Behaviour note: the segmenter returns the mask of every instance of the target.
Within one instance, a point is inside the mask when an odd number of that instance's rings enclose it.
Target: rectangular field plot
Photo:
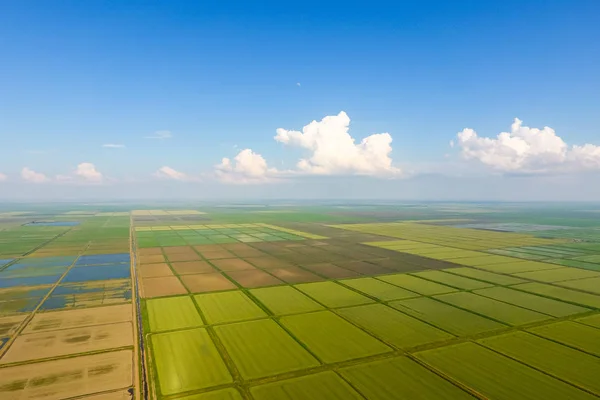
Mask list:
[[[76,266],[89,265],[114,264],[123,263],[130,264],[130,253],[121,253],[119,254],[107,254],[87,255],[79,257],[75,264]]]
[[[206,392],[204,393],[186,396],[176,398],[179,400],[244,400],[240,394],[237,390],[232,388],[227,388],[229,389],[224,389]],[[112,399],[96,399],[99,400],[114,400]],[[113,399],[116,400],[129,400],[127,399]],[[92,400],[97,400],[95,399],[89,399]]]
[[[286,268],[269,269],[269,272],[281,280],[289,284],[304,283],[323,281],[323,278],[313,273],[298,267],[290,267]]]
[[[600,277],[600,273],[583,269],[566,267],[564,268],[559,268],[548,270],[528,272],[515,274],[517,276],[526,279],[550,283],[577,279],[596,278]]]
[[[388,283],[372,278],[359,278],[357,279],[351,279],[338,281],[343,284],[352,287],[354,289],[383,301],[397,300],[421,296],[418,294]]]
[[[388,304],[400,311],[436,326],[446,331],[459,336],[465,336],[474,335],[485,332],[506,328],[504,324],[492,320],[429,298],[423,297],[419,298],[395,301]]]
[[[598,328],[600,328],[600,314],[596,314],[594,315],[578,319],[577,321],[580,323],[584,324]]]
[[[0,360],[0,364],[4,364],[56,357],[101,350],[113,349],[133,345],[133,330],[131,322],[123,322],[114,324],[73,328],[63,330],[43,332],[19,335],[13,344]]]
[[[246,295],[240,291],[225,292],[197,295],[193,296],[195,300],[207,321],[208,324],[215,324],[226,323],[259,318],[268,316],[263,310]]]
[[[464,343],[437,349],[424,351],[416,354],[419,359],[453,379],[474,390],[489,399],[504,399],[508,400],[517,399],[550,399],[591,400],[595,397],[574,387],[518,362],[473,343]]]
[[[168,264],[164,263],[157,263],[155,264],[143,264],[138,266],[137,268],[139,272],[139,276],[143,278],[161,277],[168,276],[173,276],[171,269]]]
[[[391,348],[330,311],[323,311],[312,313],[282,317],[281,323],[297,338],[302,342],[325,363],[332,363],[370,356],[387,352],[392,350]]]
[[[578,291],[542,283],[536,283],[532,282],[523,284],[515,285],[514,288],[528,292],[544,296],[553,298],[567,302],[579,304],[593,308],[600,309],[600,296],[584,293]]]
[[[553,264],[544,263],[535,261],[521,261],[517,260],[509,263],[496,264],[490,265],[485,265],[477,266],[477,268],[499,273],[511,274],[535,271],[549,270],[553,269],[560,268],[560,266]]]
[[[341,375],[364,395],[368,399],[379,400],[390,399],[423,399],[450,400],[473,399],[473,397],[416,362],[404,357],[400,357],[360,364],[355,366],[344,368],[340,370]]]
[[[253,289],[249,292],[254,296],[275,315],[281,315],[301,313],[322,310],[322,306],[295,288],[290,286],[280,286],[277,287]]]
[[[182,281],[191,293],[199,293],[221,291],[226,290],[237,289],[236,285],[220,273],[216,272],[214,273],[210,273],[180,276]]]
[[[500,301],[515,305],[524,308],[555,317],[562,317],[590,311],[589,309],[574,305],[512,289],[504,287],[493,287],[474,291],[476,294]]]
[[[469,290],[484,288],[493,286],[492,284],[486,283],[481,281],[446,273],[442,271],[425,271],[421,272],[413,273],[411,275],[426,279],[440,283],[460,289]]]
[[[36,286],[47,285],[55,284],[61,277],[61,275],[52,275],[48,276],[25,277],[17,278],[0,278],[0,289],[10,288],[17,287]]]
[[[331,308],[373,303],[373,300],[338,284],[334,282],[316,282],[296,285],[295,287],[313,298],[327,307]]]
[[[151,335],[151,343],[153,351],[153,358],[158,379],[160,393],[165,396],[182,392],[206,388],[231,383],[233,380],[224,362],[205,328],[197,329]]]
[[[141,287],[142,288],[141,293],[142,297],[147,298],[151,298],[176,295],[187,294],[188,292],[177,277],[173,276],[169,277],[142,278]]]
[[[12,268],[15,266],[11,266],[6,269],[0,272],[0,279],[15,278],[26,278],[42,276],[61,276],[70,267],[66,266],[51,266],[47,267],[33,266],[25,266],[18,268]]]
[[[450,304],[485,316],[513,326],[527,324],[552,318],[540,313],[508,304],[489,298],[466,292],[460,292],[445,295],[435,296],[435,298],[442,301]]]
[[[191,298],[187,296],[181,296],[179,297],[170,297],[166,298],[150,299],[146,301],[146,306],[150,328],[151,332],[156,332],[197,327],[204,324]]]
[[[106,306],[87,309],[82,309],[63,311],[57,311],[50,313],[37,313],[27,325],[22,333],[32,333],[90,326],[120,323],[132,321],[132,308],[130,304],[122,304],[120,305]]]
[[[304,376],[299,378],[277,381],[250,388],[250,392],[255,400],[292,399],[296,400],[307,399],[337,399],[360,400],[364,398],[359,394],[347,383],[332,371],[327,371],[316,374]]]
[[[87,281],[98,280],[125,279],[130,277],[130,268],[129,264],[110,264],[112,265],[94,266],[85,266],[72,268],[66,275],[62,282],[63,283],[83,282]]]
[[[452,287],[429,281],[415,276],[404,274],[396,274],[392,275],[380,276],[376,278],[413,292],[423,295],[433,295],[454,292],[458,290]]]
[[[76,283],[60,285],[53,291],[48,299],[41,305],[41,310],[50,310],[64,308],[87,307],[127,302],[131,301],[131,285],[129,280],[111,280],[109,281],[96,281]]]
[[[581,388],[600,394],[600,359],[582,352],[524,332],[515,332],[479,340],[481,344],[507,356],[520,361],[535,368],[543,371],[557,378],[564,380]]]
[[[217,273],[215,272],[219,272],[206,261],[191,261],[189,262],[179,262],[171,263],[171,265],[177,274],[181,275],[192,274]]]
[[[549,339],[600,357],[600,330],[590,326],[570,321],[562,321],[528,329],[527,331],[539,336]]]
[[[499,274],[467,267],[461,267],[459,268],[455,268],[445,269],[444,272],[452,273],[454,274],[463,276],[499,285],[510,285],[522,283],[526,282],[525,280],[511,276]]]
[[[369,305],[338,309],[337,313],[347,319],[396,348],[405,349],[411,348],[426,344],[445,341],[455,337],[426,323],[381,304],[371,304]]]
[[[57,400],[87,395],[95,393],[128,388],[133,385],[132,368],[133,351],[129,350],[83,356],[39,363],[3,368],[0,377],[0,398],[7,399],[34,399]]]
[[[262,320],[217,326],[215,330],[229,354],[245,380],[256,379],[314,367],[321,365],[318,361],[271,319]]]
[[[245,270],[243,271],[236,271],[228,272],[229,277],[237,282],[241,286],[245,288],[254,288],[268,286],[281,285],[285,283],[264,271],[260,270]]]
[[[599,276],[594,278],[582,279],[578,280],[559,282],[556,284],[563,286],[574,289],[594,293],[600,295],[600,280]]]

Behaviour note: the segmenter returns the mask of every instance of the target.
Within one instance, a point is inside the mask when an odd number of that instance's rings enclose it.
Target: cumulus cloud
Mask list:
[[[107,148],[125,148],[125,145],[121,144],[114,144],[111,143],[107,144],[103,144],[102,147]]]
[[[21,172],[21,175],[22,179],[28,182],[35,183],[43,183],[48,181],[49,179],[43,173],[39,173],[32,170],[27,167],[24,167]]]
[[[190,180],[187,174],[178,171],[172,168],[167,166],[163,166],[157,170],[154,174],[155,177],[163,179],[170,179],[174,180],[183,181]]]
[[[550,127],[545,127],[541,129],[524,126],[521,120],[516,117],[509,132],[502,132],[495,138],[480,137],[473,129],[467,128],[457,134],[456,146],[460,147],[463,158],[470,160],[476,160],[498,171],[514,173],[544,173],[554,171],[577,171],[595,169],[600,169],[600,147],[591,144],[568,146],[562,138]]]
[[[153,135],[147,136],[144,138],[151,139],[169,139],[173,137],[172,133],[170,131],[166,130],[162,130],[160,131],[155,131]]]
[[[244,149],[237,154],[232,161],[228,158],[223,158],[220,164],[215,166],[215,171],[218,179],[227,183],[242,183],[242,184],[267,182],[275,178],[278,172],[275,168],[269,168],[266,161],[261,155],[254,152],[250,149]]]
[[[89,182],[97,182],[95,183],[102,182],[103,176],[96,168],[94,164],[88,162],[84,162],[79,164],[76,169],[74,173],[77,177]]]
[[[0,182],[8,180],[8,179],[7,175],[6,175],[2,173],[0,173]]]
[[[280,128],[276,130],[275,140],[286,145],[299,147],[309,151],[310,155],[297,163],[298,170],[303,173],[323,175],[346,174],[381,176],[391,176],[400,175],[402,171],[393,165],[390,155],[392,151],[392,136],[388,133],[372,134],[356,144],[354,139],[349,133],[350,117],[343,111],[337,115],[327,116],[320,121],[314,121],[303,127],[302,132]]]

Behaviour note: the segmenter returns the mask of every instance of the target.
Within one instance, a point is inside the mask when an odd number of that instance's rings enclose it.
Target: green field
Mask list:
[[[283,317],[281,321],[284,327],[290,331],[301,342],[321,360],[325,363],[332,363],[370,356],[387,352],[392,350],[388,346],[356,327],[330,311],[322,311],[313,313]]]
[[[233,291],[229,292],[224,292],[209,294],[195,295],[194,298],[209,324],[220,324],[259,318],[266,317],[266,313],[244,293],[240,291]]]
[[[368,305],[338,309],[337,313],[357,325],[396,348],[403,349],[411,348],[430,343],[441,342],[453,338],[453,336],[443,331],[391,308],[380,304]]]
[[[487,398],[504,399],[592,399],[594,396],[532,368],[473,343],[464,343],[457,345],[417,353],[417,358],[461,384],[471,388]]]
[[[233,380],[216,348],[205,329],[197,329],[153,335],[151,340],[160,391],[163,395],[167,395],[229,383]]]
[[[214,329],[244,379],[250,380],[318,366],[319,362],[277,324],[270,320],[260,320],[256,321],[238,323],[219,326]]]
[[[148,312],[148,317],[151,331],[156,332],[181,329],[202,326],[203,322],[193,303],[192,299],[188,297],[172,297],[170,298],[165,298],[151,299],[147,301],[146,305]]]
[[[600,399],[600,235],[590,216],[574,209],[552,207],[536,209],[523,205],[458,204],[268,205],[187,204],[172,208],[138,205],[97,205],[89,204],[0,212],[0,398],[37,398],[41,396],[73,399],[128,398],[130,388],[136,399],[161,400],[468,399]],[[67,225],[47,226],[29,223],[48,220]],[[58,374],[68,374],[70,381],[57,378]]]

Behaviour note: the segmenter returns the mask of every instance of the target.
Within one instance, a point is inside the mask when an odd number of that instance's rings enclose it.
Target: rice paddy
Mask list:
[[[600,399],[600,282],[600,228],[569,226],[577,218],[555,219],[552,225],[520,222],[500,205],[492,223],[466,211],[433,206],[427,211],[401,206],[374,208],[372,213],[346,206],[342,214],[336,206],[310,207],[266,212],[230,207],[131,210],[114,206],[80,206],[87,209],[0,213],[0,398],[57,399],[61,398],[182,400],[427,399]]]

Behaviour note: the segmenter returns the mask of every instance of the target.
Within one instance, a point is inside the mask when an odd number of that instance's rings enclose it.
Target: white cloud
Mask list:
[[[35,183],[43,183],[48,181],[49,179],[43,173],[39,173],[32,170],[27,167],[24,167],[21,172],[21,175],[22,179],[28,182]]]
[[[541,129],[523,126],[521,121],[516,117],[511,127],[511,132],[502,132],[494,138],[479,137],[473,129],[467,128],[457,134],[457,146],[461,148],[462,155],[465,159],[478,161],[498,171],[517,173],[544,173],[554,171],[577,171],[595,169],[600,169],[600,147],[590,144],[569,147],[555,132],[552,128],[548,127]]]
[[[102,147],[107,148],[125,148],[126,146],[122,144],[114,144],[111,143],[107,144],[103,144]]]
[[[314,121],[303,127],[302,132],[278,128],[275,140],[287,145],[300,147],[310,151],[310,156],[300,160],[297,164],[297,168],[303,173],[325,175],[344,174],[392,176],[401,174],[401,170],[393,165],[390,157],[392,137],[389,133],[372,134],[357,144],[348,132],[349,130],[350,119],[346,113],[342,111],[337,115],[324,117],[320,122]]]
[[[301,87],[301,83],[297,82],[296,85],[299,87]]]
[[[102,182],[103,176],[96,168],[93,163],[83,162],[85,163],[80,163],[77,167],[75,171],[75,175],[81,178],[86,181],[91,182]]]
[[[269,168],[266,161],[261,155],[254,152],[250,149],[244,149],[239,152],[232,161],[228,158],[223,158],[221,163],[215,166],[215,171],[217,178],[226,183],[240,183],[242,184],[267,182],[275,178],[278,172],[275,168]]]
[[[154,176],[163,179],[171,179],[180,181],[184,181],[189,180],[189,176],[184,173],[178,171],[172,168],[167,166],[164,166],[160,168],[154,173]]]
[[[0,173],[0,182],[8,180],[8,179],[7,175],[6,175],[2,173]]]
[[[166,130],[162,130],[160,131],[156,131],[153,135],[149,136],[144,137],[146,138],[151,139],[169,139],[173,137],[172,133],[170,131]]]

